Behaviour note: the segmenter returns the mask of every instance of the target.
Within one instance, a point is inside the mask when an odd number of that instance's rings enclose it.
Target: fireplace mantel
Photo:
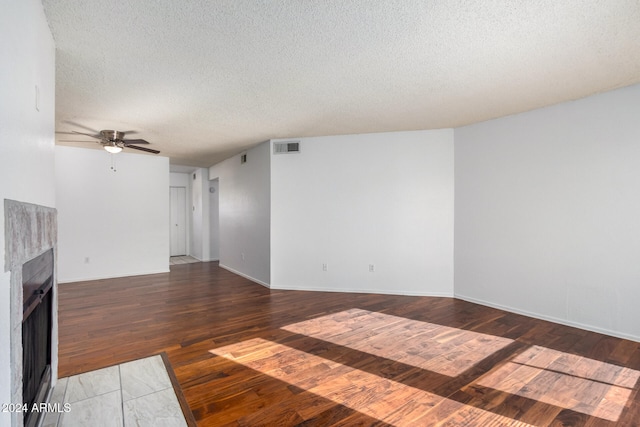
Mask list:
[[[11,272],[10,277],[11,309],[10,313],[11,329],[11,394],[13,403],[22,402],[22,326],[23,314],[22,265],[32,259],[50,249],[54,250],[54,259],[56,258],[57,236],[57,212],[54,208],[5,199],[4,203],[5,213],[5,255],[4,272]],[[56,267],[54,263],[52,338],[52,380],[54,385],[57,377],[57,292]],[[23,427],[23,422],[22,414],[12,412],[12,426]]]

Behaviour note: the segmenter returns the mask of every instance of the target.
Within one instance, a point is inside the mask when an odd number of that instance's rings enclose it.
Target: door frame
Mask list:
[[[189,255],[189,250],[188,246],[189,242],[188,237],[187,201],[187,188],[184,186],[170,186],[170,256],[174,256]],[[172,236],[173,234],[174,220],[175,218],[173,216],[174,210],[173,189],[182,190],[184,195],[184,203],[180,204],[183,206],[176,206],[176,208],[180,210],[183,216],[183,232],[181,238],[184,242],[184,253],[180,254],[174,253],[174,248]]]

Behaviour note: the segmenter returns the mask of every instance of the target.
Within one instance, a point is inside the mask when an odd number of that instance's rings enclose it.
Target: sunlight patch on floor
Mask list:
[[[468,405],[327,359],[270,341],[257,338],[209,351],[235,362],[288,383],[313,394],[393,425],[438,425],[442,422],[452,426],[473,425],[528,425],[522,422]],[[288,325],[280,329],[443,375],[457,377],[488,357],[512,343],[510,339],[359,309],[344,311]],[[640,377],[639,371],[539,346],[532,346],[486,373],[462,389],[484,387],[513,396],[520,396],[557,410],[566,409],[615,422],[619,419]],[[299,405],[305,409],[298,411],[304,420],[313,418],[323,407]],[[476,396],[482,400],[484,394]]]
[[[287,331],[311,337],[356,350],[448,376],[455,377],[469,369],[488,356],[510,344],[513,340],[475,332],[359,309],[351,309],[345,311],[289,325],[282,328]]]
[[[507,363],[483,376],[477,384],[578,412],[612,421],[618,420],[640,376],[640,372],[635,370],[534,345]]]
[[[395,426],[422,425],[436,425],[465,426],[471,425],[530,426],[525,423],[464,404],[360,370],[260,338],[256,338],[209,351],[214,354],[245,366],[346,407]],[[299,405],[302,409],[297,412],[305,419],[310,419],[328,408],[321,406],[309,406]]]

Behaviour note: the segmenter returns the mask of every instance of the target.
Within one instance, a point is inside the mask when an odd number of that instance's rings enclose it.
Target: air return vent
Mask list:
[[[279,154],[300,153],[300,141],[285,141],[283,142],[278,142],[274,143],[274,154]]]

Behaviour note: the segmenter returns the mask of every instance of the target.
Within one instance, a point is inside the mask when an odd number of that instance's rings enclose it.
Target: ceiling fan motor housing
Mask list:
[[[112,130],[101,130],[100,133],[104,139],[110,142],[121,142],[123,139],[125,134],[123,132]]]

